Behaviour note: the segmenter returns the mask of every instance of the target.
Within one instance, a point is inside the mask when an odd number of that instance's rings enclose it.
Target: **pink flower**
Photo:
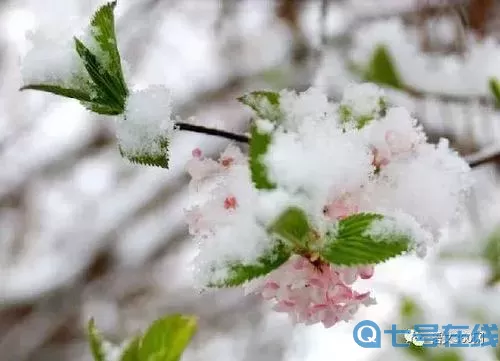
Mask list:
[[[283,265],[262,279],[250,284],[250,293],[260,294],[264,299],[275,301],[274,310],[278,312],[287,312],[295,323],[314,324],[320,322],[326,327],[331,327],[340,321],[349,321],[362,305],[368,306],[374,303],[374,299],[370,297],[370,292],[358,293],[349,286],[359,277],[365,279],[372,277],[373,273],[373,266],[366,266],[354,268],[345,268],[335,267],[319,261],[313,262],[303,256],[293,256]]]
[[[195,158],[201,158],[202,156],[202,152],[200,148],[194,148],[192,152],[192,156]]]
[[[350,197],[349,194],[343,196],[326,205],[323,209],[323,214],[328,218],[332,220],[340,220],[358,212],[359,208]]]
[[[418,132],[412,129],[409,133],[397,132],[399,131],[387,130],[384,135],[384,141],[377,146],[372,146],[373,160],[372,164],[377,168],[383,167],[389,164],[394,157],[400,155],[411,152],[415,149],[416,145],[422,142],[422,135]]]

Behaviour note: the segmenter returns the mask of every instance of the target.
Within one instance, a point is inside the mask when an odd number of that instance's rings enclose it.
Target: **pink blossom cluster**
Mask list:
[[[358,278],[365,279],[372,278],[374,271],[373,266],[368,266],[349,268],[336,267],[320,262],[313,262],[307,258],[299,256],[293,256],[288,262],[262,279],[257,280],[248,286],[247,293],[259,294],[266,300],[275,300],[274,311],[288,313],[295,323],[314,324],[320,322],[327,328],[331,327],[340,321],[350,321],[361,305],[369,306],[376,303],[369,292],[360,293],[352,289],[352,285]]]
[[[340,105],[330,102],[323,93],[314,88],[302,93],[284,91],[280,93],[280,112],[284,115],[279,124],[272,124],[269,120],[261,119],[256,123],[260,131],[273,133],[266,154],[261,157],[269,179],[277,186],[271,190],[257,190],[252,182],[248,158],[238,147],[231,145],[215,160],[205,157],[201,149],[195,149],[187,167],[192,179],[190,186],[190,205],[187,210],[189,230],[199,247],[194,267],[200,284],[223,284],[229,275],[227,264],[256,265],[263,254],[271,250],[277,240],[268,232],[269,226],[288,207],[299,207],[307,216],[318,242],[315,249],[302,250],[278,268],[244,286],[248,293],[261,294],[264,299],[273,301],[275,310],[288,313],[296,323],[322,323],[327,327],[350,319],[361,305],[369,306],[375,302],[369,292],[360,293],[352,289],[355,280],[373,277],[373,265],[353,268],[328,264],[317,252],[335,230],[339,221],[358,213],[376,213],[384,216],[382,220],[372,222],[363,235],[390,242],[395,233],[411,240],[413,248],[419,256],[425,255],[427,246],[437,239],[440,231],[458,212],[469,187],[468,166],[442,139],[437,145],[427,143],[425,134],[413,116],[405,108],[385,106],[380,88],[370,84],[348,86]]]

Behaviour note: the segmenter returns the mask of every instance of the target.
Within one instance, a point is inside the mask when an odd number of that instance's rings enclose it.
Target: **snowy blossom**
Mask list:
[[[468,175],[469,167],[442,139],[437,145],[428,144],[424,131],[405,108],[387,106],[382,89],[370,84],[350,85],[341,104],[331,103],[323,93],[314,88],[301,93],[286,90],[279,93],[279,113],[266,104],[268,114],[283,114],[281,121],[261,127],[270,138],[266,153],[259,157],[274,188],[258,190],[253,182],[248,157],[234,145],[229,145],[217,160],[205,158],[201,149],[195,149],[186,169],[192,176],[190,205],[187,210],[189,230],[200,247],[194,265],[200,284],[221,284],[234,274],[233,265],[256,265],[264,268],[278,260],[273,250],[281,239],[268,230],[282,212],[292,206],[300,208],[307,218],[311,231],[295,243],[288,258],[246,285],[247,292],[261,294],[265,299],[274,300],[276,311],[288,313],[295,322],[310,324],[320,322],[329,327],[342,320],[348,321],[361,305],[371,305],[374,301],[369,292],[359,294],[350,287],[358,279],[369,279],[374,273],[373,263],[349,267],[327,261],[321,251],[332,238],[339,237],[339,223],[362,213],[379,215],[359,237],[390,243],[402,238],[410,240],[410,248],[423,257],[428,247],[436,241],[440,230],[458,214],[471,183]]]

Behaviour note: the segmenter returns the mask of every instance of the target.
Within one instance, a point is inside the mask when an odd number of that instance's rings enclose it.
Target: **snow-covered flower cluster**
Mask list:
[[[331,103],[321,91],[312,88],[300,94],[285,90],[279,93],[279,103],[273,112],[270,102],[255,105],[271,118],[281,114],[279,123],[268,118],[255,121],[258,133],[269,136],[266,152],[255,159],[249,158],[233,145],[229,145],[217,161],[204,157],[201,149],[195,149],[187,167],[191,177],[191,203],[187,210],[190,231],[200,248],[194,265],[201,285],[237,285],[235,279],[245,272],[257,272],[260,268],[275,264],[271,272],[261,272],[262,277],[247,283],[247,291],[260,293],[265,298],[276,302],[275,310],[289,313],[295,321],[307,323],[321,322],[328,327],[341,320],[349,320],[360,306],[372,304],[373,300],[369,293],[357,293],[351,286],[357,278],[371,278],[374,268],[369,264],[359,264],[348,267],[328,260],[320,254],[333,237],[344,237],[346,242],[355,241],[351,234],[343,235],[342,221],[361,214],[381,214],[359,235],[384,242],[393,242],[395,233],[410,240],[410,248],[423,257],[428,246],[438,238],[440,230],[457,215],[470,184],[468,164],[448,147],[448,142],[443,139],[436,145],[427,143],[425,134],[414,118],[404,108],[387,106],[382,90],[371,84],[348,86],[341,104]],[[307,246],[302,247],[297,241],[290,257],[276,251],[277,236],[269,231],[280,214],[292,206],[304,211],[310,224]],[[255,161],[260,162],[262,172],[266,172],[272,187],[256,187],[255,180]],[[296,236],[296,229],[291,229],[290,240]]]

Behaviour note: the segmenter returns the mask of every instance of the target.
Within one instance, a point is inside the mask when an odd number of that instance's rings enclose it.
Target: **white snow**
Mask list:
[[[171,92],[167,89],[161,86],[153,86],[143,90],[132,92],[129,96],[126,103],[126,107],[124,115],[119,117],[117,121],[117,137],[123,152],[129,156],[154,156],[161,155],[164,151],[162,148],[162,142],[171,138],[173,134],[175,124],[172,114]]]

